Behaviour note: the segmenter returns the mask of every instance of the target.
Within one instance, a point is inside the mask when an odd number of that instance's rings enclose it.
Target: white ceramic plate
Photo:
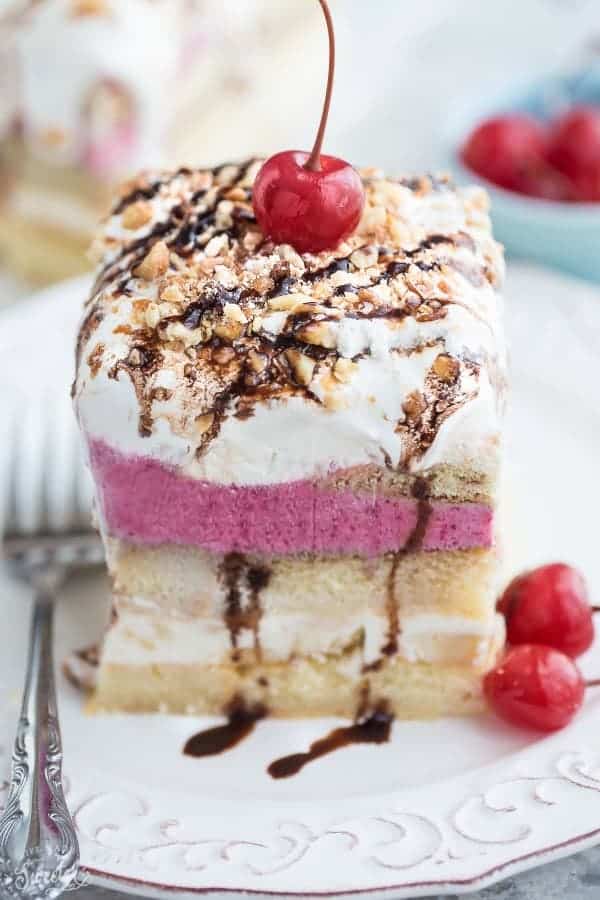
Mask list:
[[[572,727],[547,739],[503,726],[492,718],[395,724],[392,741],[380,747],[353,746],[311,764],[297,777],[273,782],[265,769],[274,758],[301,750],[332,727],[332,721],[263,722],[245,742],[222,756],[197,761],[181,755],[182,744],[207,721],[180,717],[83,717],[79,693],[59,678],[69,803],[79,831],[84,875],[95,882],[147,894],[253,892],[263,895],[347,895],[359,893],[391,898],[465,892],[541,862],[600,841],[600,692],[592,693]],[[510,428],[511,539],[514,569],[557,558],[572,561],[586,572],[598,603],[600,595],[600,547],[596,517],[600,504],[600,406],[597,392],[600,338],[600,296],[586,285],[533,268],[515,267],[509,280],[508,320],[513,348],[514,397]],[[72,281],[5,313],[0,320],[0,398],[18,395],[27,404],[43,386],[69,384],[72,337],[84,284]],[[0,657],[0,766],[7,771],[26,646],[27,592],[3,582],[0,603],[3,639]],[[72,583],[58,613],[58,655],[96,638],[105,611],[106,583],[97,575]],[[583,661],[586,672],[600,676],[600,650]]]

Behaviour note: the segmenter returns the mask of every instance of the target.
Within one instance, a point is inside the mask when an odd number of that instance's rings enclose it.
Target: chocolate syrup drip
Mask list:
[[[160,238],[165,240],[169,247],[184,256],[190,255],[198,244],[199,237],[203,237],[203,243],[207,243],[210,238],[223,234],[236,238],[248,226],[248,221],[241,221],[239,216],[229,228],[215,229],[216,209],[226,193],[239,181],[243,181],[254,160],[250,159],[234,169],[231,177],[219,187],[209,207],[197,213],[193,208],[193,197],[187,203],[183,202],[172,209],[167,220],[156,224],[147,235],[124,245],[117,257],[102,270],[96,282],[94,292],[101,290],[107,283],[125,272],[131,273],[137,264],[146,256],[154,242]],[[179,175],[190,170],[182,169],[170,176],[156,181],[152,184],[153,197],[159,192],[163,185],[168,185]],[[112,213],[119,213],[127,205],[125,197]],[[205,190],[196,192],[196,202],[204,195]],[[213,174],[217,174],[226,166],[220,166],[213,170]]]
[[[86,313],[79,330],[76,347],[76,368],[78,369],[82,358],[83,348],[89,341],[92,335],[104,319],[104,313],[102,309],[93,304]]]
[[[291,276],[290,268],[288,262],[281,262],[274,265],[269,275],[273,279],[274,285],[273,289],[266,295],[266,299],[268,299],[288,294],[294,290],[297,284],[297,279]]]
[[[184,746],[183,753],[188,756],[198,758],[220,754],[236,746],[253,731],[256,723],[267,715],[267,710],[261,703],[247,708],[239,697],[234,699],[227,711],[228,720],[226,724],[201,731],[190,737]]]
[[[235,662],[239,657],[238,645],[240,633],[243,629],[252,631],[254,647],[257,658],[261,657],[259,629],[262,612],[260,593],[267,586],[272,572],[266,567],[252,564],[241,553],[225,554],[221,568],[221,574],[226,593],[224,615],[225,624],[229,631],[232,650],[232,657]],[[248,595],[248,602],[244,605],[244,594]]]
[[[94,294],[98,293],[113,279],[126,275],[124,282],[125,285],[135,268],[142,260],[157,241],[175,230],[176,226],[172,219],[162,222],[157,222],[147,235],[124,245],[118,255],[100,271],[92,290]],[[176,213],[173,209],[171,217]]]
[[[397,430],[405,435],[405,446],[399,468],[407,470],[412,459],[421,457],[433,443],[444,421],[459,410],[465,404],[476,397],[479,389],[477,385],[470,393],[461,393],[460,374],[460,363],[455,359],[456,368],[454,376],[449,380],[439,378],[433,368],[426,374],[424,393],[416,392],[406,399],[419,399],[423,407],[413,415],[398,423]],[[480,364],[463,359],[463,367],[477,376]],[[430,399],[425,403],[427,394]]]
[[[426,478],[417,477],[412,485],[411,494],[417,501],[417,520],[413,530],[403,548],[394,554],[387,584],[387,599],[386,608],[388,619],[388,630],[387,641],[381,651],[383,655],[391,656],[398,652],[399,618],[399,611],[395,593],[395,583],[398,567],[402,559],[410,553],[418,552],[422,548],[428,524],[432,511],[432,507],[429,498],[429,484]],[[366,668],[377,668],[377,662],[371,667]]]
[[[131,204],[140,201],[153,199],[165,183],[160,179],[145,187],[137,187],[120,199],[112,210],[112,215],[119,215]]]
[[[203,289],[199,299],[188,305],[184,313],[180,316],[173,317],[168,321],[181,321],[184,326],[192,330],[198,327],[204,315],[211,310],[222,309],[226,303],[238,303],[242,293],[242,288],[238,287],[229,290],[217,282],[210,282]]]
[[[300,772],[308,763],[349,745],[356,744],[382,744],[389,741],[393,717],[389,712],[385,704],[381,704],[370,716],[360,719],[352,725],[335,729],[323,738],[313,742],[307,752],[292,754],[276,760],[270,764],[267,770],[273,779],[287,778]]]
[[[231,238],[239,237],[250,223],[256,222],[252,213],[248,218],[242,214],[242,210],[238,210],[237,215],[232,216],[233,224],[225,228],[215,229],[217,208],[226,194],[236,183],[244,181],[250,168],[254,162],[252,158],[239,165],[235,166],[231,177],[218,188],[213,199],[207,209],[195,214],[191,213],[176,235],[168,243],[170,247],[183,256],[190,256],[197,247],[206,244],[210,239],[224,234]],[[220,166],[212,170],[214,175],[218,175],[227,166]],[[197,199],[201,199],[206,192],[197,192]],[[193,209],[194,197],[192,197],[190,205]]]
[[[162,187],[171,183],[178,177],[182,175],[191,175],[193,171],[189,168],[184,166],[178,169],[166,178],[160,178],[146,186],[138,186],[119,200],[111,211],[111,215],[118,215],[122,213],[127,206],[140,200],[151,200],[157,195]]]
[[[337,287],[334,292],[334,296],[342,296],[348,293],[357,293],[361,289],[359,286],[351,284],[344,284]]]
[[[152,433],[153,426],[152,407],[155,396],[149,388],[150,378],[158,369],[161,363],[161,352],[145,344],[132,345],[128,357],[115,363],[108,373],[108,378],[117,379],[120,371],[126,372],[130,378],[135,391],[139,406],[138,431],[141,437],[149,437]]]
[[[323,267],[304,274],[303,279],[311,283],[317,280],[325,279],[340,271],[345,272],[350,272],[351,268],[350,253],[348,256],[335,259],[327,265]]]

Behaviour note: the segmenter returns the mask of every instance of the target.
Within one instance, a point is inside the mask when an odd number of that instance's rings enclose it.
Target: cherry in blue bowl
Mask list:
[[[491,195],[495,233],[511,254],[558,267],[591,280],[600,281],[600,66],[596,65],[576,73],[544,79],[529,89],[501,93],[496,100],[471,104],[455,117],[452,130],[452,160],[459,179],[465,182],[481,181]]]

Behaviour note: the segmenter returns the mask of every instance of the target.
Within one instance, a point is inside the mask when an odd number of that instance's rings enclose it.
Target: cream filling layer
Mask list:
[[[356,615],[328,617],[322,615],[266,613],[261,618],[256,637],[252,630],[240,629],[237,636],[237,648],[242,651],[260,648],[262,662],[291,662],[298,656],[320,659],[330,655],[339,655],[352,646],[359,648],[360,665],[371,665],[381,657],[381,648],[387,643],[389,623],[385,614],[367,610]],[[158,618],[124,609],[107,632],[101,660],[106,664],[137,665],[162,664],[213,665],[230,662],[232,648],[230,632],[221,617],[207,616],[193,620],[181,618]],[[501,618],[494,613],[484,622],[456,616],[418,615],[401,620],[398,650],[400,655],[411,662],[473,664],[476,668],[488,657],[502,627]],[[137,597],[135,603],[142,605],[144,601]]]

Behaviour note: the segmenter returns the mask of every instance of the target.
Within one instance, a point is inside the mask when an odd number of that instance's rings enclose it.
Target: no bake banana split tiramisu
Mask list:
[[[75,401],[97,490],[98,515],[114,583],[113,614],[102,646],[94,694],[96,709],[137,711],[218,712],[235,701],[280,715],[355,714],[367,697],[400,718],[476,712],[481,705],[481,680],[504,640],[495,610],[498,564],[496,519],[504,394],[504,342],[498,291],[504,263],[491,234],[485,193],[477,189],[456,190],[444,178],[388,179],[375,170],[361,171],[366,201],[359,226],[335,250],[301,254],[264,236],[253,214],[252,192],[259,161],[211,169],[147,173],[125,188],[96,243],[99,271],[80,331]]]

